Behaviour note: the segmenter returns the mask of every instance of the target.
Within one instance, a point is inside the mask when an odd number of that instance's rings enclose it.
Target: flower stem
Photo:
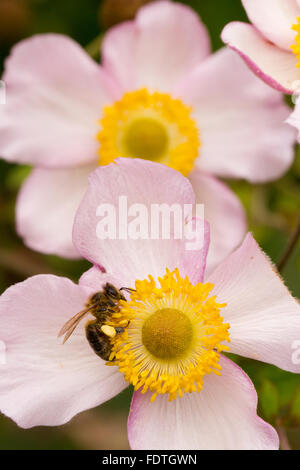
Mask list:
[[[277,268],[279,272],[282,272],[286,265],[294,249],[295,248],[300,237],[300,214],[299,217],[297,225],[293,233],[292,234],[287,246],[281,258],[277,264]]]
[[[276,423],[276,429],[279,437],[280,443],[280,449],[283,450],[292,450],[288,439],[287,434],[279,419],[278,419]]]
[[[98,59],[100,55],[100,50],[103,37],[103,33],[101,33],[85,47],[86,52],[93,58],[96,59]]]

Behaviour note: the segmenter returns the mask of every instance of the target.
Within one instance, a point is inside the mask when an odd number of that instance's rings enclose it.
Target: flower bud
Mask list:
[[[29,9],[25,1],[19,0],[0,0],[0,42],[4,45],[9,45],[14,43],[26,35],[30,20],[30,14]]]

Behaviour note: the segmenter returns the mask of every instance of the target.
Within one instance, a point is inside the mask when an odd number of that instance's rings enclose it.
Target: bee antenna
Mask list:
[[[130,292],[128,293],[132,292],[136,292],[136,290],[131,288],[123,287],[119,289],[121,290],[120,291],[124,290],[125,291]]]

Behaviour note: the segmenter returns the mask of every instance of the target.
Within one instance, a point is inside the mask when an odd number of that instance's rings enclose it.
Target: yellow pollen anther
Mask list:
[[[300,15],[297,19],[297,24],[291,26],[294,31],[296,31],[297,35],[295,36],[295,40],[296,44],[291,45],[291,49],[293,53],[294,53],[298,60],[298,62],[297,67],[300,68]]]
[[[114,338],[116,335],[116,331],[114,327],[108,325],[105,325],[101,326],[101,331],[107,336],[111,338]]]
[[[172,273],[167,269],[165,275],[156,281],[150,275],[148,280],[136,281],[135,286],[136,290],[132,292],[130,301],[120,301],[120,311],[111,318],[116,329],[127,321],[128,326],[123,332],[115,336],[111,341],[113,364],[117,366],[127,381],[142,393],[152,392],[151,402],[155,400],[156,396],[160,394],[169,394],[169,401],[181,397],[185,393],[200,392],[203,385],[203,377],[212,372],[220,376],[220,352],[230,350],[224,343],[230,341],[228,330],[231,325],[224,323],[219,311],[227,305],[217,302],[215,296],[210,295],[214,286],[211,283],[192,285],[187,277],[182,279],[177,268]]]
[[[187,176],[193,168],[195,160],[198,156],[200,144],[197,126],[191,116],[192,110],[179,99],[174,99],[167,94],[156,92],[150,93],[146,88],[132,92],[125,93],[122,99],[104,108],[103,116],[100,121],[101,129],[96,138],[100,141],[99,155],[99,165],[105,165],[111,163],[118,157],[141,158],[163,163],[179,171]]]

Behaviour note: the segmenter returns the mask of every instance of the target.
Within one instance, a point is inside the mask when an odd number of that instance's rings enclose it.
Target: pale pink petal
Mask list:
[[[54,254],[68,258],[79,258],[80,256],[73,244],[72,237],[72,230],[76,211],[88,187],[88,176],[94,170],[95,164],[84,167],[57,170],[40,168],[34,169],[29,177],[25,182],[19,194],[17,203],[16,216],[17,231],[24,240],[25,244],[31,248],[40,252],[48,254]]]
[[[179,270],[182,277],[188,276],[190,281],[194,284],[201,282],[203,282],[206,265],[206,260],[209,247],[210,237],[210,233],[209,224],[203,220],[193,218],[192,223],[192,237],[182,244],[182,250],[176,266]],[[79,283],[82,285],[98,290],[100,286],[107,282],[111,283],[119,288],[124,287],[130,287],[129,282],[123,276],[123,280],[118,279],[112,275],[106,272],[104,268],[100,266],[94,266],[83,274]],[[196,234],[200,234],[197,239]],[[127,295],[125,291],[123,295]]]
[[[110,283],[117,287],[117,288],[126,287],[126,282],[120,280],[105,272],[102,267],[94,266],[91,268],[82,275],[78,283],[83,286],[88,287],[96,292],[101,290],[101,289],[106,283]]]
[[[240,55],[255,74],[269,85],[283,93],[292,94],[294,90],[295,81],[299,80],[299,70],[297,67],[298,60],[293,53],[281,49],[270,43],[251,25],[244,23],[234,22],[227,25],[222,33],[222,40]]]
[[[201,144],[198,165],[204,170],[215,175],[225,177],[244,178],[252,182],[263,182],[276,179],[286,172],[293,160],[296,135],[294,130],[284,122],[290,113],[290,109],[284,102],[282,95],[264,84],[254,76],[236,54],[227,47],[215,54],[203,64],[194,71],[178,91],[183,98],[194,107],[194,114],[199,127]]]
[[[150,403],[151,392],[144,395],[138,392],[134,393],[128,424],[128,437],[132,449],[159,450],[197,450],[273,450],[278,449],[278,437],[276,432],[272,427],[257,416],[257,395],[252,383],[249,378],[241,369],[228,359],[221,358],[222,376],[212,374],[205,377],[203,389],[200,393],[185,394],[180,398],[168,403],[168,396],[159,395],[154,402]]]
[[[193,191],[189,181],[176,171],[166,166],[139,159],[117,159],[116,163],[103,167],[99,167],[90,177],[90,187],[80,206],[76,216],[73,234],[73,241],[80,254],[94,264],[103,266],[108,273],[133,284],[136,279],[143,279],[151,273],[155,278],[165,273],[166,268],[172,269],[178,267],[182,254],[182,246],[184,242],[182,238],[175,239],[172,220],[170,233],[166,233],[166,238],[162,239],[162,225],[160,221],[157,234],[158,239],[154,238],[150,229],[156,225],[150,223],[151,208],[156,204],[165,204],[169,206],[177,204],[183,215],[184,204],[190,204],[191,211],[194,200]],[[131,232],[135,226],[135,221],[139,227],[145,220],[148,221],[144,239],[133,239]],[[103,225],[109,214],[112,214],[112,221],[116,221],[116,231],[109,234],[103,239]],[[137,221],[138,214],[142,217]],[[118,230],[121,224],[123,230]]]
[[[1,107],[0,124],[0,155],[10,161],[33,164],[48,167],[67,167],[97,160],[98,143],[96,137],[99,126],[98,121],[101,117],[103,106],[109,103],[117,96],[115,85],[99,65],[92,61],[82,48],[68,37],[54,34],[47,34],[32,37],[23,41],[14,47],[6,63],[3,79],[7,88],[6,105]]]
[[[294,43],[294,39],[296,34],[292,29],[293,24],[297,23],[297,17],[300,16],[300,9],[297,0],[242,0],[245,9],[250,20],[262,33],[269,41],[274,43],[279,47],[290,51],[290,46]]]
[[[296,353],[295,348],[299,342],[300,328],[300,305],[291,295],[268,258],[260,249],[250,233],[248,234],[242,246],[226,259],[214,272],[208,280],[214,284],[213,294],[218,296],[218,301],[227,303],[227,307],[221,310],[224,321],[230,323],[230,352],[273,364],[283,369],[300,373],[300,363],[295,358]]]
[[[210,246],[208,254],[206,274],[210,272],[229,254],[240,244],[246,232],[246,219],[245,212],[241,203],[235,194],[223,183],[212,176],[202,172],[196,168],[191,174],[189,178],[192,184],[196,197],[196,204],[204,204],[204,219],[208,221],[210,225]]]
[[[182,245],[182,252],[178,266],[182,278],[183,277],[188,276],[190,282],[194,285],[198,283],[203,282],[206,269],[206,263],[210,245],[210,225],[206,220],[195,217],[189,222],[189,227],[190,238],[185,241]]]
[[[134,21],[126,21],[112,28],[105,34],[101,48],[102,60],[103,66],[109,75],[113,76],[123,90],[131,90],[137,87],[136,55],[136,44],[138,36],[137,26]]]
[[[102,48],[104,67],[108,67],[109,72],[122,84],[125,89],[148,87],[169,92],[173,85],[180,80],[210,53],[210,43],[207,31],[197,14],[189,7],[164,0],[159,2],[155,2],[140,9],[134,22],[123,25],[117,26],[107,33]]]
[[[300,141],[300,102],[299,98],[297,98],[293,112],[291,114],[286,121],[288,124],[296,128],[298,136],[297,139],[299,143]]]
[[[53,276],[36,276],[8,289],[0,298],[0,323],[1,339],[6,345],[6,364],[0,364],[0,411],[13,419],[20,426],[26,428],[39,425],[62,425],[79,412],[96,406],[119,393],[126,385],[122,375],[117,372],[117,368],[107,366],[92,350],[85,337],[84,328],[85,321],[79,324],[76,330],[66,343],[62,346],[62,340],[57,338],[58,333],[66,321],[83,308],[88,298],[94,291],[86,287],[76,285],[66,279]]]

